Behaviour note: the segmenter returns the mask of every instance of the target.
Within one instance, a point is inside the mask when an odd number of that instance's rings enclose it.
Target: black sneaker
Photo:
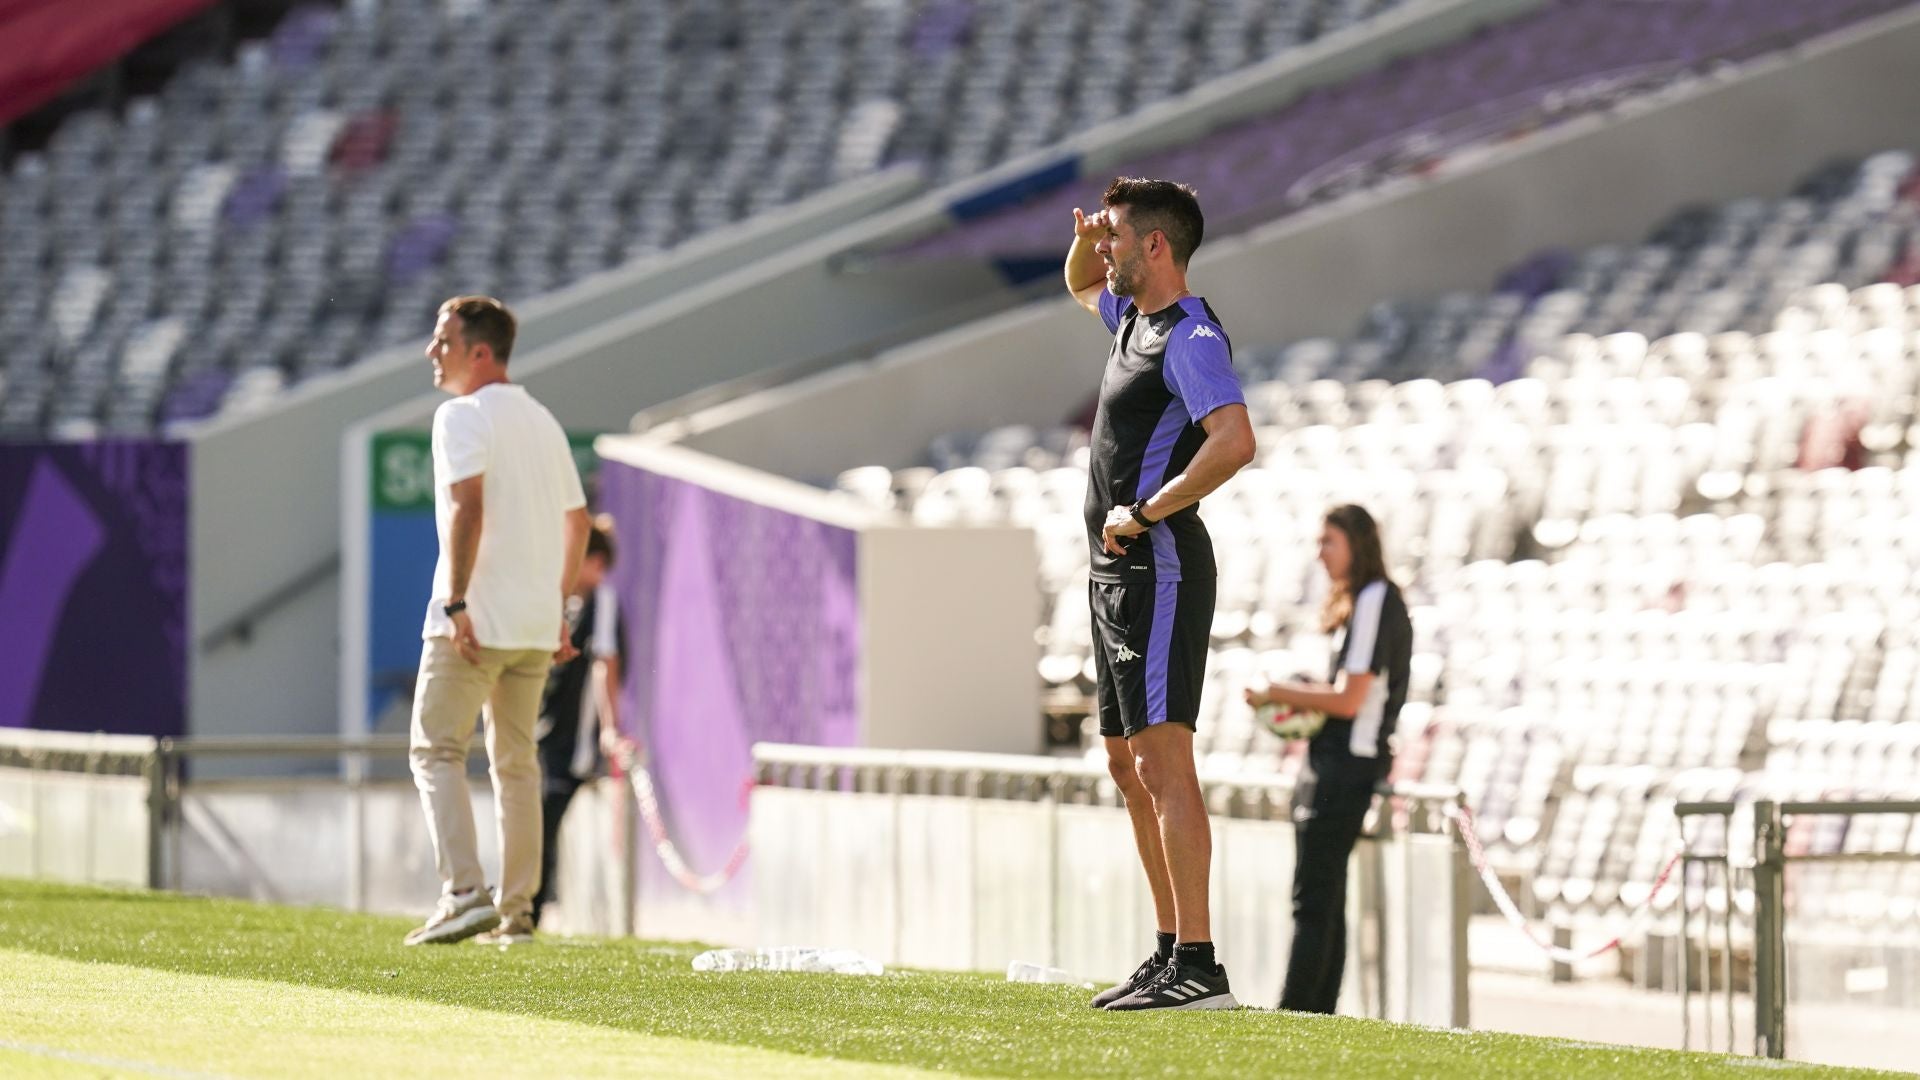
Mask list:
[[[1164,968],[1172,962],[1170,958],[1162,958],[1156,955],[1142,962],[1132,974],[1120,983],[1098,994],[1092,1001],[1093,1008],[1105,1009],[1114,1002],[1130,996],[1147,986]]]
[[[1154,1009],[1197,1010],[1235,1009],[1240,1005],[1231,993],[1224,966],[1216,965],[1211,973],[1195,965],[1182,963],[1175,959],[1161,969],[1145,987],[1106,1006],[1109,1011],[1130,1011]]]

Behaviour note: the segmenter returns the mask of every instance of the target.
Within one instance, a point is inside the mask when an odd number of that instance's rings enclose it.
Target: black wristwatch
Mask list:
[[[1143,511],[1148,500],[1143,499],[1135,502],[1128,508],[1132,519],[1146,529],[1152,529],[1157,523],[1145,515]]]
[[[467,610],[468,604],[464,599],[462,599],[443,605],[443,611],[447,618],[451,618]]]

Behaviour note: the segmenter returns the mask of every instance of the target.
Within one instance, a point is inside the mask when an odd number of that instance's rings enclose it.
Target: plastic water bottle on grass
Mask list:
[[[740,948],[711,950],[695,957],[691,964],[696,972],[780,971],[866,975],[882,975],[884,967],[856,950],[782,946],[749,950]]]
[[[692,967],[696,972],[711,973],[751,970],[754,965],[754,954],[752,950],[734,948],[710,950],[699,954],[692,960]]]

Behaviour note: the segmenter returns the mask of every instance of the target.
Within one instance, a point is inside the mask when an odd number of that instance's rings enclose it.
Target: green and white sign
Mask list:
[[[429,432],[416,430],[380,432],[372,437],[371,454],[370,501],[374,510],[433,510],[433,479]],[[593,449],[594,433],[568,433],[569,443],[584,483],[590,486],[598,470],[599,460]]]

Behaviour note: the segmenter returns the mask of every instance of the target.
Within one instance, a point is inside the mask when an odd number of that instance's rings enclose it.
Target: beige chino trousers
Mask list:
[[[463,892],[486,885],[478,853],[466,763],[476,715],[484,715],[502,870],[496,903],[502,918],[531,914],[532,899],[540,885],[542,835],[541,778],[534,738],[536,718],[551,663],[551,649],[479,649],[479,663],[467,663],[448,638],[434,637],[424,644],[410,728],[410,765],[427,818],[443,893]]]

